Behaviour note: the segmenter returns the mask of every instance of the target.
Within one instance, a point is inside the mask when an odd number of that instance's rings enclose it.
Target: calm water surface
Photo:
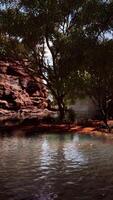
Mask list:
[[[68,200],[96,200],[100,199],[111,200],[113,199],[113,144],[99,139],[92,138],[88,136],[84,136],[71,134],[41,134],[36,136],[22,137],[15,136],[9,137],[0,137],[0,200]]]

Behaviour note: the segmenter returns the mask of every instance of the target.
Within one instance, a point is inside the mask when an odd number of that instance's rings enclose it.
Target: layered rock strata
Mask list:
[[[19,61],[13,61],[9,60],[5,61],[1,60],[3,61],[0,61],[0,115],[6,115],[6,113],[18,113],[20,116],[21,112],[23,115],[27,113],[31,115],[35,114],[41,110],[41,111],[47,108],[47,98],[48,94],[46,89],[41,78],[31,76],[27,71],[27,62],[23,64],[26,64],[26,67],[23,67],[22,63]]]

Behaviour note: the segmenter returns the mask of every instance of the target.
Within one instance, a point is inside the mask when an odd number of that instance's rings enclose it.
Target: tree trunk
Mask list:
[[[105,123],[107,130],[108,128],[109,134],[111,131],[111,129],[107,121],[108,121],[106,117],[104,120],[103,118],[104,125]]]
[[[102,108],[101,112],[102,116],[102,119],[105,125],[109,132],[110,134],[111,130],[111,129],[108,123],[108,119],[107,115],[108,117],[106,109],[104,111]]]
[[[59,97],[58,99],[57,97],[57,101],[59,113],[60,122],[62,122],[65,116],[65,109],[63,101],[63,99]]]

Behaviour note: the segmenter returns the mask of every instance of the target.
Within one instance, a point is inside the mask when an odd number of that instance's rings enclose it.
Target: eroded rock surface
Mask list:
[[[21,113],[23,116],[25,111],[26,114],[26,112],[32,115],[32,113],[37,113],[41,110],[43,110],[47,108],[47,90],[44,85],[42,79],[35,77],[34,78],[30,75],[27,72],[26,68],[23,67],[21,62],[19,61],[13,61],[7,60],[9,61],[0,61],[0,116],[1,116],[13,113],[15,117],[17,113],[20,117]]]

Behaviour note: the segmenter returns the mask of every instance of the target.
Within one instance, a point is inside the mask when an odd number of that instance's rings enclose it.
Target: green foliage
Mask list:
[[[19,41],[19,39],[16,39],[12,37],[9,37],[7,34],[7,36],[2,34],[0,38],[0,58],[6,58],[21,59],[25,59],[27,56],[27,50],[25,48],[24,44]]]
[[[23,58],[26,57],[32,62],[30,66],[34,72],[34,74],[43,77],[47,86],[59,108],[61,115],[63,115],[66,108],[66,104],[70,104],[79,96],[89,95],[99,106],[100,110],[107,116],[108,110],[108,102],[113,101],[113,39],[109,39],[109,34],[112,33],[113,23],[112,24],[113,2],[111,1],[95,0],[75,0],[77,1],[69,0],[35,0],[31,1],[27,0],[5,1],[1,0],[2,6],[0,12],[0,35],[1,33],[0,42],[0,56],[14,56]],[[47,49],[50,53],[51,57],[51,62],[47,62],[45,58]]]

